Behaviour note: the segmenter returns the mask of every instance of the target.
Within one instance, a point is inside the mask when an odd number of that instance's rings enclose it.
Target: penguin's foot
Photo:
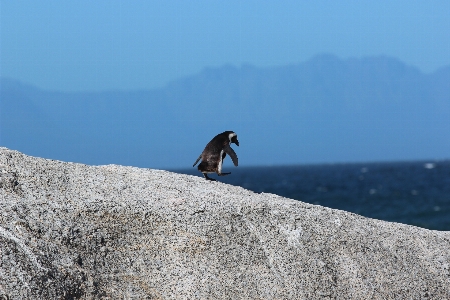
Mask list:
[[[208,173],[203,173],[203,174],[205,178],[206,179],[212,181],[216,181],[216,179],[211,178],[206,174]]]
[[[220,173],[217,175],[221,176],[225,176],[231,174],[231,172],[226,172],[228,173]]]

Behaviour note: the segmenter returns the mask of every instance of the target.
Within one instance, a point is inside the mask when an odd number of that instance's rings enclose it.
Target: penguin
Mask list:
[[[235,143],[239,147],[239,142],[237,138],[237,134],[232,131],[226,131],[215,136],[206,146],[201,154],[195,162],[193,166],[194,168],[201,158],[202,162],[198,165],[198,170],[203,173],[204,177],[208,180],[212,181],[216,181],[215,179],[211,178],[206,174],[211,173],[216,173],[220,176],[223,176],[231,174],[231,172],[225,173],[222,172],[223,161],[228,153],[229,157],[230,156],[235,166],[238,166],[238,158],[235,152],[230,146],[231,143]]]

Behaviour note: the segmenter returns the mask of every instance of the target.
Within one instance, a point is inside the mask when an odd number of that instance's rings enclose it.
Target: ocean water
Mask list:
[[[262,192],[271,193],[313,204],[344,210],[368,217],[383,220],[403,223],[435,230],[450,230],[450,161],[438,161],[428,162],[419,162],[361,163],[259,167],[235,167],[226,163],[224,167],[224,172],[233,172],[227,176],[219,177],[212,173],[210,176],[222,182],[240,186],[258,193]],[[175,171],[192,175],[203,176],[196,168]]]

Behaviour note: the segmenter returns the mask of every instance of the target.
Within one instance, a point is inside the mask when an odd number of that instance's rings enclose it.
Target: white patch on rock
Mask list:
[[[279,227],[280,231],[281,232],[285,235],[289,246],[291,246],[296,247],[300,245],[300,241],[302,234],[302,228],[298,226],[294,226],[288,225],[286,226],[281,226]]]
[[[337,218],[332,222],[339,226],[343,225],[342,224],[340,219],[338,218]]]

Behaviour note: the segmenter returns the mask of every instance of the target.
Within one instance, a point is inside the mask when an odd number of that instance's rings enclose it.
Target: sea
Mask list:
[[[224,166],[224,172],[233,172],[229,175],[220,177],[211,174],[210,176],[222,182],[243,187],[257,193],[271,193],[309,203],[352,212],[363,216],[382,220],[407,224],[429,229],[450,231],[450,160],[438,161],[392,162],[302,165],[255,167],[244,167]],[[196,168],[176,170],[176,172],[193,175],[203,176]]]

